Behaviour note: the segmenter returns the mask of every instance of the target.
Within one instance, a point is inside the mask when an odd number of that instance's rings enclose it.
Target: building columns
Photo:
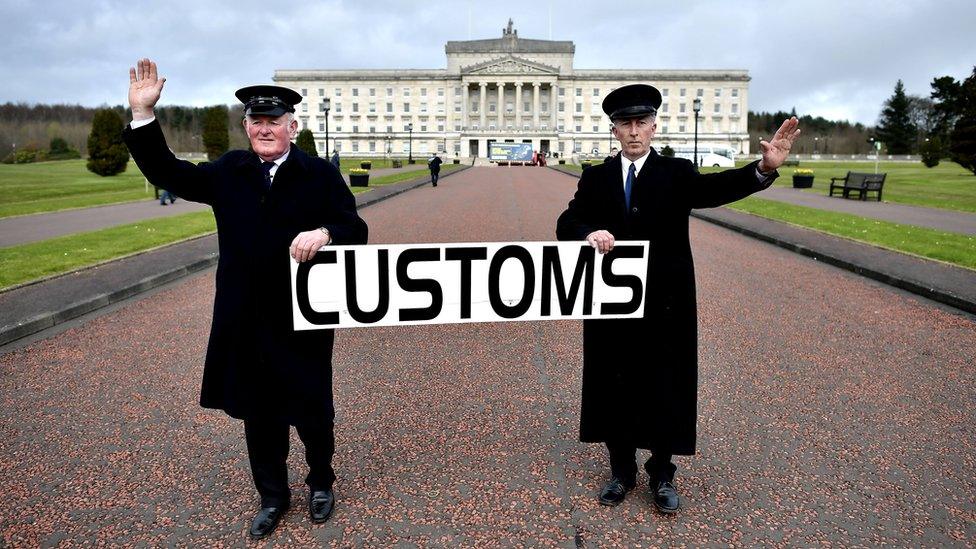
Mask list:
[[[549,114],[549,121],[550,131],[555,131],[558,126],[557,123],[557,112],[556,103],[557,99],[555,82],[550,85]]]
[[[469,127],[469,121],[468,117],[469,109],[469,85],[462,82],[462,98],[461,121],[462,129],[466,131]]]
[[[540,120],[539,116],[540,108],[540,88],[541,86],[539,82],[533,82],[533,130],[539,130]]]
[[[479,130],[484,130],[486,126],[486,103],[487,83],[481,82],[479,85],[480,91],[479,96],[480,104],[479,111],[480,119]]]
[[[515,82],[515,127],[516,131],[522,131],[522,90],[523,82]]]
[[[505,129],[505,123],[504,115],[505,117],[504,104],[504,89],[505,85],[504,82],[497,82],[497,95],[498,95],[496,111],[497,117],[497,122],[496,127],[499,132]]]

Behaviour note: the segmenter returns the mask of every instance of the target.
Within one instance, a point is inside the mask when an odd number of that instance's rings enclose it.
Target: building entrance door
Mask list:
[[[550,141],[547,139],[544,139],[540,140],[540,150],[542,153],[547,154],[550,150]]]
[[[469,157],[478,157],[479,153],[478,140],[469,140]]]

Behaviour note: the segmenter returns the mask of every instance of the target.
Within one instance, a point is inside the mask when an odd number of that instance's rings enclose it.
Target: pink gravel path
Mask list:
[[[603,448],[577,442],[581,357],[580,322],[508,323],[347,330],[337,334],[335,361],[337,417],[337,509],[327,525],[313,527],[304,514],[304,466],[297,440],[290,462],[294,506],[268,544],[248,543],[245,528],[258,503],[249,476],[240,423],[196,405],[213,290],[213,274],[196,277],[27,348],[0,356],[0,546],[420,546],[645,547],[652,546],[973,545],[976,534],[976,371],[976,323],[973,318],[696,220],[692,225],[699,280],[701,347],[699,456],[676,459],[683,509],[675,518],[655,514],[643,482],[621,507],[597,506],[595,496],[607,475]],[[477,168],[363,210],[374,243],[535,240],[553,239],[554,220],[575,188],[572,180],[550,170]]]

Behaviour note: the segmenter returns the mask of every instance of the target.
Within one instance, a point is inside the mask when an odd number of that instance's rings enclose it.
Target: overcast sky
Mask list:
[[[798,113],[875,124],[883,101],[890,96],[896,81],[902,78],[909,93],[928,96],[932,77],[950,75],[960,80],[970,74],[976,61],[976,3],[972,0],[805,0],[774,2],[744,0],[628,1],[411,1],[373,0],[345,1],[173,0],[165,3],[135,0],[52,1],[0,0],[0,16],[8,23],[0,37],[0,102],[75,103],[91,106],[125,103],[128,67],[143,55],[155,59],[167,81],[162,104],[202,105],[234,102],[233,92],[242,85],[269,82],[275,69],[445,68],[444,42],[498,37],[510,16],[521,38],[571,40],[576,44],[575,68],[688,69],[747,69],[751,76],[749,110],[768,111],[796,109]]]

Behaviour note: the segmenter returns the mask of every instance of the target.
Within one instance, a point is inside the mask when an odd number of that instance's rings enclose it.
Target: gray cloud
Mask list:
[[[420,2],[382,0],[365,2],[337,1],[268,3],[255,0],[162,2],[107,0],[80,3],[64,1],[39,4],[9,0],[0,5],[0,16],[11,23],[0,38],[2,48],[0,101],[56,103],[124,104],[127,68],[143,55],[157,60],[166,79],[165,103],[201,105],[232,102],[232,92],[242,85],[269,81],[276,68],[443,68],[445,41],[496,37],[511,16],[521,37],[548,39],[550,30],[549,3],[506,0],[454,2],[435,0]],[[928,95],[930,81],[938,75],[967,76],[976,62],[976,41],[970,37],[976,25],[976,9],[970,0],[906,0],[896,3],[876,1],[801,0],[780,2],[703,0],[695,1],[552,2],[551,38],[575,41],[577,68],[745,68],[751,73],[750,110],[796,110],[801,113],[873,124],[883,103],[900,77],[910,93]]]

